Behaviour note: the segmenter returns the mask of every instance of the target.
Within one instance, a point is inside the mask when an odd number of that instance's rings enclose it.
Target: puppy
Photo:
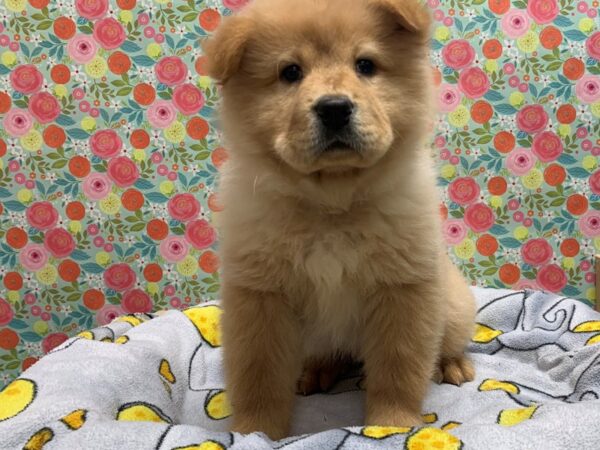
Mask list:
[[[421,408],[431,377],[458,385],[473,378],[473,368],[463,352],[473,330],[475,304],[468,286],[446,255],[441,238],[435,177],[429,155],[432,95],[428,59],[429,15],[418,0],[255,0],[243,12],[227,19],[204,46],[210,75],[222,84],[222,124],[231,154],[222,174],[219,196],[225,209],[219,220],[223,268],[222,293],[224,311],[222,326],[227,391],[233,410],[233,430],[244,433],[261,431],[278,440],[288,432],[296,387],[305,392],[329,387],[348,358],[363,361],[366,380],[366,424],[384,426],[414,426],[421,423]]]

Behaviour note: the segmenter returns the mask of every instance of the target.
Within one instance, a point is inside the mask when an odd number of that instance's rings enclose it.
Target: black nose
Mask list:
[[[323,125],[328,129],[334,131],[338,131],[349,124],[352,113],[353,113],[354,105],[348,97],[344,96],[325,96],[320,98],[315,107],[315,110]]]

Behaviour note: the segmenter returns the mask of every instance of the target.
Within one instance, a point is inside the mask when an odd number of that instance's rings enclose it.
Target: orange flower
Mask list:
[[[199,117],[194,117],[189,120],[186,126],[187,134],[193,139],[199,140],[203,139],[208,135],[209,131],[209,126],[206,120]]]
[[[81,273],[80,267],[76,262],[69,259],[65,259],[59,264],[58,269],[59,276],[66,282],[72,282],[76,281]]]
[[[90,173],[91,169],[91,165],[88,159],[82,156],[77,155],[72,158],[69,162],[69,169],[72,175],[79,178],[84,178]]]
[[[144,268],[143,272],[145,279],[149,282],[158,282],[162,279],[163,275],[163,271],[160,265],[155,263],[151,263]]]
[[[504,194],[507,190],[507,184],[506,179],[500,176],[492,177],[488,182],[488,190],[490,194],[499,196]]]
[[[541,32],[540,36],[540,40],[543,47],[547,49],[552,50],[557,47],[561,44],[563,40],[563,36],[560,30],[553,26],[548,26]]]
[[[91,310],[96,310],[101,309],[105,302],[105,296],[101,291],[94,289],[90,289],[83,294],[83,302],[86,307]]]
[[[53,28],[55,35],[61,39],[66,40],[70,39],[75,35],[76,31],[76,27],[75,22],[71,19],[67,17],[62,16],[57,18],[54,22]]]
[[[137,129],[132,132],[130,138],[130,142],[133,147],[137,149],[144,149],[148,147],[150,143],[150,136],[145,130],[141,129]]]
[[[584,62],[577,58],[570,58],[566,60],[563,66],[563,73],[568,79],[573,80],[577,80],[583,76],[585,72],[585,67]]]
[[[221,147],[214,149],[211,154],[211,158],[213,165],[217,168],[219,168],[227,161],[228,157],[228,153],[226,149]]]
[[[56,64],[51,70],[51,77],[54,82],[58,84],[65,84],[70,81],[71,75],[68,66],[61,64]]]
[[[219,12],[213,9],[205,9],[200,13],[199,18],[199,23],[202,28],[207,31],[211,32],[215,30],[218,26],[221,20],[221,16],[220,16]]]
[[[131,60],[126,54],[121,51],[116,51],[110,55],[107,61],[109,69],[111,72],[117,75],[121,75],[127,73],[131,67]]]
[[[149,84],[145,83],[141,83],[136,85],[133,91],[134,100],[141,105],[147,106],[153,103],[156,97],[156,93],[154,88]]]
[[[15,272],[7,272],[4,277],[4,283],[5,287],[9,290],[20,290],[23,286],[23,281],[22,277],[19,273]]]
[[[217,271],[219,266],[219,260],[218,256],[215,252],[208,250],[202,254],[199,260],[199,265],[202,270],[207,273],[211,274]]]
[[[166,238],[168,234],[169,230],[168,224],[164,221],[160,219],[152,219],[147,225],[147,230],[148,236],[155,240],[162,240]]]
[[[143,206],[144,202],[144,197],[142,193],[136,189],[131,188],[124,192],[121,199],[124,208],[130,211],[137,211]]]
[[[44,141],[48,147],[53,148],[59,148],[65,143],[66,139],[66,133],[61,127],[57,125],[51,124],[45,129],[43,133],[43,137]]]
[[[519,281],[520,277],[520,268],[513,264],[505,264],[499,268],[499,276],[501,281],[508,285],[512,285]]]
[[[4,92],[0,92],[0,114],[3,114],[10,110],[12,104],[11,97],[5,93]]]
[[[493,108],[487,101],[481,100],[473,104],[471,110],[471,114],[473,121],[480,124],[484,124],[488,122],[491,118],[493,114]]]
[[[589,205],[588,199],[584,196],[580,194],[574,194],[569,196],[567,200],[567,209],[571,214],[576,215],[581,215],[585,213],[588,209],[588,203]]]
[[[85,207],[82,202],[77,201],[73,201],[67,204],[66,211],[67,217],[72,220],[82,220],[85,216]]]
[[[28,240],[28,236],[26,232],[22,229],[17,227],[12,227],[7,231],[6,236],[6,240],[9,246],[15,249],[21,249],[27,244]]]
[[[552,186],[556,186],[561,184],[565,180],[566,176],[566,172],[564,168],[557,164],[552,164],[546,168],[544,172],[544,179],[548,185]]]
[[[494,145],[495,149],[502,153],[508,153],[514,149],[516,142],[514,135],[510,132],[506,131],[500,131],[494,138]]]
[[[576,110],[574,106],[570,104],[566,104],[560,106],[557,111],[556,115],[559,122],[563,124],[570,124],[574,122],[576,118]]]

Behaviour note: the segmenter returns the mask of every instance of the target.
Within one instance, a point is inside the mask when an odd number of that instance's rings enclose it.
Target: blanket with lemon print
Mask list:
[[[423,427],[362,427],[364,395],[360,375],[346,377],[328,394],[298,398],[292,437],[275,443],[260,433],[245,436],[228,432],[230,409],[222,378],[219,322],[222,311],[216,302],[183,311],[171,311],[160,316],[138,315],[123,316],[107,326],[79,334],[61,345],[0,391],[0,449],[50,450],[55,449],[158,449],[162,450],[289,449],[351,450],[356,449],[452,450],[465,449],[541,449],[596,448],[600,438],[600,344],[600,315],[580,302],[540,292],[476,289],[479,311],[470,350],[477,367],[477,380],[460,387],[433,384],[423,409]]]

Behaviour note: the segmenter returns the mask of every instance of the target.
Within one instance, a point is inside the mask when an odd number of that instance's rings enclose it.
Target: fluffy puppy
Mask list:
[[[209,74],[222,84],[222,124],[231,154],[222,174],[219,196],[224,208],[219,221],[223,267],[222,296],[225,311],[222,324],[227,391],[233,408],[233,430],[240,432],[264,431],[273,439],[284,437],[289,429],[295,389],[307,392],[329,387],[348,358],[363,361],[366,380],[366,424],[386,426],[413,426],[421,423],[421,408],[431,377],[456,384],[473,379],[473,368],[463,351],[473,331],[474,302],[468,286],[446,256],[441,239],[438,200],[428,148],[432,99],[428,53],[429,15],[418,0],[255,0],[243,12],[227,19],[205,45]]]

